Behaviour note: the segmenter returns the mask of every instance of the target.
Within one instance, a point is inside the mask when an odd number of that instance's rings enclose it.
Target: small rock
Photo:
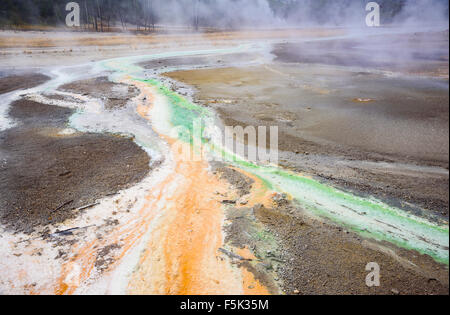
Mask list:
[[[261,265],[263,265],[265,269],[269,271],[273,269],[273,266],[269,263],[264,263]]]
[[[395,288],[390,291],[395,295],[399,295],[401,293],[396,289]]]
[[[238,200],[238,203],[241,205],[247,205],[249,201],[248,200],[246,197],[242,197],[242,198]]]
[[[225,204],[236,204],[236,200],[223,200],[222,203]]]

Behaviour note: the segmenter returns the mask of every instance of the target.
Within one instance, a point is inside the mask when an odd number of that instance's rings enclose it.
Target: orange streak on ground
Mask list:
[[[249,271],[243,267],[242,275],[243,273],[243,280],[245,292],[246,295],[263,295],[267,294],[267,288],[262,285],[259,281],[255,281],[254,274]],[[258,261],[258,259],[252,252],[249,248],[245,247],[243,248],[234,248],[233,252],[238,255],[248,260]]]
[[[146,252],[141,258],[139,271],[135,273],[130,283],[130,292],[136,294],[179,294],[183,295],[192,294],[224,294],[228,292],[241,293],[241,284],[235,280],[238,275],[225,260],[221,260],[218,250],[223,244],[222,230],[223,214],[221,210],[221,204],[214,193],[217,189],[224,188],[224,184],[220,182],[208,173],[207,166],[204,162],[178,162],[175,171],[178,184],[176,192],[171,196],[166,196],[167,214],[160,226],[152,235]]]
[[[106,272],[113,269],[138,242],[146,233],[158,212],[152,210],[156,207],[156,202],[161,198],[168,183],[173,179],[168,176],[157,191],[153,191],[151,195],[144,197],[147,201],[145,206],[131,219],[115,228],[108,236],[101,240],[97,239],[83,245],[79,250],[75,244],[72,249],[72,257],[71,261],[63,265],[61,274],[54,292],[55,294],[59,295],[68,294],[66,295],[74,294],[77,289],[81,285],[91,277],[97,258],[97,250],[103,247],[120,242],[123,245],[115,258],[115,262],[111,264]],[[149,103],[153,103],[153,97],[149,95]]]
[[[208,162],[182,159],[179,150],[181,144],[160,134],[172,147],[172,153],[176,162],[175,173],[179,184],[176,193],[168,199],[171,208],[160,229],[155,232],[149,243],[148,250],[141,258],[140,269],[134,275],[130,283],[130,292],[142,294],[148,293],[188,295],[193,294],[248,294],[247,286],[253,288],[252,294],[268,294],[267,290],[245,270],[234,267],[218,251],[223,245],[223,234],[222,230],[224,219],[221,201],[216,192],[225,192],[229,189],[227,183],[222,182],[208,171]],[[149,109],[142,105],[137,110],[144,118],[148,115]],[[155,274],[155,269],[158,265],[165,273]],[[147,86],[137,83],[142,92],[148,90]],[[184,151],[193,151],[189,144],[184,144]],[[149,90],[146,95],[152,95]]]
[[[179,150],[173,150],[176,165],[173,173],[169,174],[159,186],[154,188],[145,198],[146,202],[142,209],[129,220],[122,223],[101,240],[95,239],[79,247],[74,246],[72,250],[72,260],[62,266],[61,276],[54,291],[57,294],[74,294],[76,290],[94,276],[98,248],[121,242],[121,247],[114,258],[115,262],[109,266],[105,273],[111,272],[131,250],[135,248],[151,229],[149,240],[128,285],[128,293],[133,294],[269,294],[268,290],[257,281],[252,274],[243,268],[232,266],[226,257],[218,252],[223,245],[223,229],[224,217],[221,201],[216,194],[217,190],[226,192],[228,188],[226,184],[208,172],[208,164],[205,160],[200,162],[186,161],[178,158]],[[132,82],[142,90],[141,96],[146,96],[146,104],[140,104],[137,109],[138,114],[147,119],[154,102],[153,91],[146,84]],[[175,140],[162,136],[170,145],[175,145]],[[156,222],[155,218],[159,213],[163,214],[160,220]]]
[[[249,178],[254,181],[251,188],[250,197],[247,204],[243,205],[245,208],[257,206],[255,205],[260,204],[266,207],[272,207],[273,203],[272,197],[274,193],[268,189],[262,180],[258,177],[252,174],[240,169],[233,167],[231,168]]]
[[[120,243],[122,246],[114,258],[115,262],[111,264],[106,272],[113,270],[122,260],[138,243],[142,239],[149,229],[152,223],[161,210],[157,203],[165,195],[167,187],[171,182],[174,179],[170,176],[162,182],[162,185],[145,197],[146,201],[145,206],[128,221],[121,224],[102,239],[96,239],[82,246],[81,248],[73,247],[72,252],[73,259],[62,267],[62,273],[54,293],[59,295],[66,294],[74,294],[79,287],[93,275],[93,271],[97,257],[97,251],[102,248],[111,244]],[[78,269],[78,272],[71,277],[71,274]]]
[[[100,36],[92,36],[81,33],[70,33],[72,36],[61,35],[57,33],[53,34],[50,41],[47,34],[32,36],[20,36],[28,33],[16,33],[13,35],[0,33],[0,48],[37,47],[43,48],[48,47],[60,48],[60,49],[74,46],[81,47],[97,46],[106,48],[115,46],[116,49],[125,46],[128,50],[137,48],[143,45],[164,45],[171,46],[175,43],[180,46],[190,46],[194,44],[202,44],[206,41],[213,44],[219,44],[223,41],[238,40],[260,40],[276,38],[310,38],[336,36],[345,34],[345,30],[333,29],[281,29],[279,30],[253,30],[234,32],[213,32],[198,34],[181,33],[149,35],[111,34]]]

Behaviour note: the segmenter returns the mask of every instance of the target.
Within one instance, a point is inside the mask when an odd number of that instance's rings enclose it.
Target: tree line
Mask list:
[[[148,30],[155,27],[156,21],[155,11],[153,7],[155,0],[74,0],[79,4],[80,8],[81,28],[99,31],[105,31],[119,23],[125,31],[127,25],[133,25],[139,30],[141,29]],[[39,25],[44,26],[58,26],[65,23],[65,18],[67,14],[66,7],[68,0],[0,0],[0,25],[5,26]]]
[[[343,20],[351,18],[352,10],[364,15],[364,6],[370,0],[72,0],[80,5],[81,28],[100,32],[120,28],[126,31],[154,31],[158,23],[171,26],[187,26],[197,29],[201,27],[234,28],[255,24],[266,26],[275,21],[284,21],[294,25],[309,22],[324,24],[331,21],[337,25]],[[0,27],[10,27],[28,25],[59,26],[65,24],[66,10],[66,5],[70,0],[0,0]],[[408,1],[412,2],[417,0],[376,0],[382,7],[384,17],[387,21],[398,14]],[[432,0],[445,2],[447,0]]]

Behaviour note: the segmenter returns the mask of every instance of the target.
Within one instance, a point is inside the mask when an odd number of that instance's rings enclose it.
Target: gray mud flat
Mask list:
[[[130,99],[138,95],[137,88],[123,84],[120,84],[109,81],[107,77],[99,77],[92,79],[78,81],[66,84],[60,87],[60,90],[79,94],[88,95],[93,98],[96,98],[104,100],[105,109],[110,110],[118,109],[124,107]]]
[[[325,181],[330,181],[341,188],[375,196],[403,209],[407,203],[417,205],[441,216],[448,216],[448,135],[448,84],[440,80],[387,78],[379,74],[367,72],[361,73],[332,66],[271,64],[265,66],[237,67],[180,71],[165,74],[169,77],[195,87],[197,91],[196,98],[198,102],[216,110],[225,126],[279,126],[280,164],[286,168],[314,175]],[[417,170],[401,168],[401,164],[418,166]],[[430,172],[421,170],[420,166],[429,167]],[[371,99],[365,103],[356,99]],[[383,162],[390,167],[383,167]]]
[[[62,132],[67,126],[67,121],[73,110],[54,106],[50,106],[20,99],[11,105],[10,116],[19,122],[18,126],[0,133],[0,222],[14,231],[30,233],[37,227],[62,222],[77,215],[77,209],[93,203],[97,200],[127,187],[142,180],[149,171],[150,157],[130,139],[106,134],[66,133]]]
[[[208,69],[188,70],[194,62],[170,60],[170,64],[178,65],[183,69],[163,74],[178,82],[174,85],[195,87],[195,102],[216,110],[224,126],[279,126],[280,165],[284,168],[313,176],[322,182],[362,196],[372,196],[422,217],[448,218],[449,199],[448,154],[448,39],[440,34],[397,35],[377,40],[373,46],[356,40],[336,40],[276,45],[272,53],[276,56],[275,61],[260,65],[209,65]],[[391,244],[365,239],[329,221],[311,218],[303,208],[285,196],[276,196],[271,206],[248,207],[234,200],[224,200],[227,207],[226,246],[250,250],[257,258],[250,260],[228,253],[235,263],[246,268],[273,293],[302,294],[390,294],[394,295],[437,294],[448,295],[448,266],[442,265],[425,255],[398,248]],[[253,182],[223,165],[213,165],[215,171],[232,186],[243,200],[252,187]],[[366,284],[367,262],[377,262],[381,268],[381,287],[369,288]],[[396,60],[400,47],[407,48],[408,55]]]
[[[440,266],[427,256],[422,256],[417,253],[396,250],[400,255],[420,267],[415,268],[382,252],[376,244],[368,243],[356,235],[336,226],[308,219],[302,216],[301,209],[296,209],[289,203],[277,205],[274,209],[268,209],[261,206],[254,207],[252,212],[258,221],[262,222],[266,230],[276,237],[277,244],[283,244],[271,255],[264,253],[265,259],[275,265],[280,261],[289,263],[280,264],[276,268],[278,276],[283,282],[284,292],[294,293],[297,289],[300,294],[308,295],[315,294],[330,294],[349,295],[353,294],[376,295],[387,295],[394,294],[411,295],[422,294],[443,295],[448,294],[448,272],[446,266]],[[367,263],[372,261],[380,264],[382,280],[380,287],[369,288],[366,284],[366,277],[368,273],[365,269]]]
[[[433,261],[430,257],[411,251],[395,249],[387,244],[367,241],[355,234],[333,224],[319,221],[306,215],[303,210],[281,195],[273,197],[273,203],[268,209],[260,204],[250,208],[230,206],[226,212],[227,221],[232,222],[225,228],[226,234],[225,243],[234,247],[251,249],[257,260],[235,259],[236,263],[247,269],[274,294],[279,294],[279,289],[288,294],[313,295],[321,294],[356,295],[389,295],[396,294],[409,295],[424,294],[443,295],[448,294],[448,268]],[[244,193],[251,190],[253,182],[241,174],[236,177],[232,169],[218,165],[214,170],[239,191],[244,187]],[[366,264],[372,261],[380,265],[382,276],[381,286],[369,288],[366,284]]]
[[[156,69],[161,70],[173,68],[198,68],[215,67],[228,66],[234,64],[244,63],[248,64],[248,63],[256,60],[258,56],[254,54],[244,53],[232,53],[234,54],[215,55],[211,56],[207,55],[175,57],[159,59],[147,61],[140,63],[143,68],[153,70],[151,69]]]
[[[3,94],[17,90],[31,88],[39,85],[44,83],[50,79],[48,76],[41,74],[35,73],[30,74],[21,74],[9,75],[4,77],[0,77],[0,94]]]
[[[396,34],[370,37],[360,39],[328,40],[306,43],[287,43],[277,45],[272,53],[276,56],[275,61],[291,63],[321,64],[343,66],[348,66],[400,72],[411,74],[427,75],[448,78],[448,30],[443,32],[417,33],[405,35]]]

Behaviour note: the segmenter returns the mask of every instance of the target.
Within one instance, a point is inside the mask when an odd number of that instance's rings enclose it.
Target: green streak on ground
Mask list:
[[[327,218],[355,232],[364,237],[392,243],[399,247],[411,250],[415,250],[422,254],[427,254],[438,262],[449,265],[448,247],[449,243],[449,233],[448,224],[439,225],[408,213],[400,209],[392,207],[376,199],[359,197],[347,192],[342,191],[309,178],[272,166],[258,165],[245,160],[227,151],[219,144],[214,144],[203,138],[195,142],[205,144],[211,154],[259,178],[269,188],[276,191],[290,194],[302,208],[318,216]],[[210,119],[213,115],[205,108],[192,103],[156,80],[145,80],[139,78],[142,69],[134,64],[149,57],[140,58],[123,58],[105,62],[102,66],[123,74],[134,75],[137,81],[144,82],[156,88],[158,93],[166,97],[171,114],[169,123],[174,127],[181,128],[177,138],[187,143],[194,144],[193,122],[200,118]],[[171,55],[195,55],[201,52],[185,52]],[[170,54],[152,55],[152,59],[170,56]]]
[[[417,217],[399,209],[391,207],[375,199],[358,197],[347,192],[342,191],[309,178],[276,167],[256,165],[226,151],[218,145],[214,145],[201,138],[202,143],[208,146],[209,151],[213,154],[221,157],[226,161],[258,177],[268,188],[292,195],[301,207],[319,216],[327,218],[365,237],[381,241],[386,241],[409,250],[415,250],[422,254],[426,254],[432,257],[439,263],[449,265],[448,248],[448,241],[449,233],[448,226],[441,226]],[[156,80],[138,80],[157,88],[158,93],[164,95],[169,102],[171,114],[170,122],[173,127],[181,127],[186,131],[179,134],[180,140],[193,144],[193,121],[202,118],[210,118],[211,114],[206,108],[191,103]]]

